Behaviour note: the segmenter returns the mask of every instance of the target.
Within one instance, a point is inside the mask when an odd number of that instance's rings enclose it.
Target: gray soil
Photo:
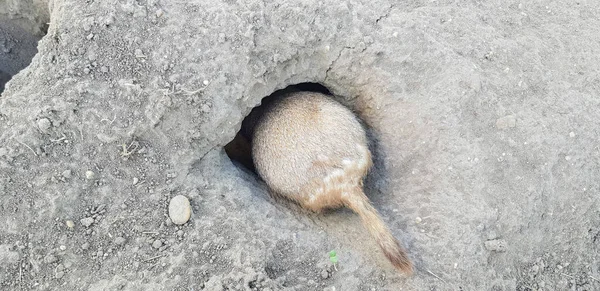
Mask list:
[[[34,51],[24,48],[50,23],[29,66],[11,78],[0,100],[0,290],[600,290],[600,31],[600,6],[594,1],[456,1],[452,0],[368,1],[187,1],[81,0],[29,1],[0,1],[0,48],[11,46],[10,54],[0,53],[0,67],[5,79],[26,65]],[[342,210],[316,215],[270,197],[263,181],[230,160],[222,147],[234,138],[245,116],[271,92],[302,82],[321,83],[364,120],[373,142],[375,165],[366,182],[366,192],[414,261],[417,269],[412,278],[399,275],[390,265],[352,212]],[[168,200],[179,194],[191,199],[192,219],[181,227],[168,220]],[[327,254],[335,249],[339,262],[333,267]]]

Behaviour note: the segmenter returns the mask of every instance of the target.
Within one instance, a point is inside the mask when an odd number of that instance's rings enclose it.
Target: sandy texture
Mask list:
[[[211,1],[54,0],[48,30],[29,66],[11,79],[0,101],[0,290],[595,290],[600,289],[600,167],[600,107],[600,7],[593,1],[374,1]],[[366,191],[396,236],[405,244],[418,270],[412,278],[399,277],[386,260],[355,215],[343,210],[315,216],[269,198],[263,182],[232,163],[221,148],[235,136],[245,115],[272,91],[300,82],[320,82],[358,113],[368,126],[374,143],[375,166],[367,181]],[[178,194],[190,198],[193,218],[183,226],[173,226],[168,218],[168,202]],[[335,249],[339,261],[333,269],[327,253]]]

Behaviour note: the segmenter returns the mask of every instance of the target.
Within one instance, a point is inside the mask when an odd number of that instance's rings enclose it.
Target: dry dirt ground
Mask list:
[[[600,290],[600,202],[600,5],[594,0],[519,1],[417,0],[184,1],[150,0],[0,0],[0,70],[6,80],[14,74],[0,98],[0,290]],[[264,184],[251,172],[230,160],[222,148],[234,137],[247,113],[273,91],[304,82],[319,83],[359,114],[368,127],[376,160],[365,189],[393,232],[407,248],[418,269],[411,278],[397,275],[353,213],[343,210],[314,215],[270,198]],[[173,226],[166,215],[169,198],[181,194],[191,199],[193,218],[184,226]],[[14,76],[28,62],[40,33],[45,33],[30,64]],[[333,268],[327,253],[336,250],[339,262]]]

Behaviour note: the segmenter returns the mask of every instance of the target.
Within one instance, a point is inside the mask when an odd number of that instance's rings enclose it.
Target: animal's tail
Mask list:
[[[375,239],[385,255],[396,269],[408,275],[412,274],[413,270],[413,266],[404,249],[397,240],[391,233],[380,217],[376,209],[372,206],[367,197],[361,189],[357,189],[357,190],[347,194],[344,202],[346,206],[358,214],[361,218],[364,225]]]

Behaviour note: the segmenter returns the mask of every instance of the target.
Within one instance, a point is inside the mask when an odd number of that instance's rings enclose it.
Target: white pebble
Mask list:
[[[158,249],[163,245],[161,240],[155,240],[152,245],[153,248]]]
[[[186,223],[190,219],[191,215],[191,205],[189,201],[185,196],[181,195],[177,195],[171,199],[168,209],[170,220],[175,224],[182,225]]]
[[[115,244],[119,245],[123,245],[126,241],[126,239],[122,237],[120,237],[120,236],[116,238],[114,242],[115,242]]]
[[[69,228],[73,228],[75,225],[73,221],[71,220],[67,220],[66,222],[66,226]]]
[[[71,178],[72,172],[72,171],[68,169],[62,172],[62,176],[67,179]]]
[[[497,239],[493,240],[489,240],[484,243],[486,249],[497,252],[505,252],[507,249],[507,244],[505,240],[501,239]]]
[[[88,218],[84,218],[80,220],[80,223],[86,227],[87,227],[91,226],[94,222],[94,219],[91,217],[86,217]]]
[[[50,120],[46,118],[42,118],[37,121],[38,128],[43,132],[46,133],[51,129],[52,125]]]
[[[93,171],[89,170],[85,172],[85,175],[86,179],[90,180],[94,179],[95,175],[95,173]]]
[[[499,129],[514,128],[516,125],[516,120],[515,116],[511,115],[507,115],[496,120],[496,127]]]

